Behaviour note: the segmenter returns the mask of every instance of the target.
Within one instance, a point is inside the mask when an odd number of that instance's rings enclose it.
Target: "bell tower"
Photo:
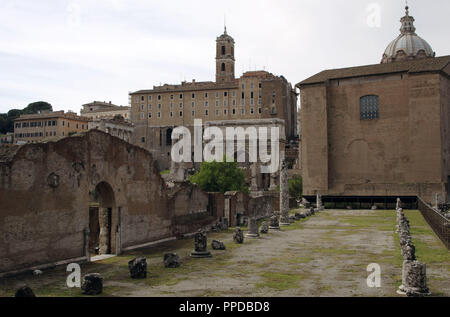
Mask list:
[[[233,38],[227,34],[226,25],[224,31],[225,32],[221,36],[217,38],[216,43],[216,83],[223,83],[232,82],[235,78],[235,62],[234,47],[235,43]]]

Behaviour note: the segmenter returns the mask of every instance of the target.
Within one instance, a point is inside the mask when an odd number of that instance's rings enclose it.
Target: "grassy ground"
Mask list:
[[[243,245],[237,245],[232,240],[232,231],[208,234],[209,244],[213,238],[224,241],[228,249],[224,251],[211,251],[214,257],[207,259],[194,259],[189,256],[193,246],[193,239],[168,242],[159,246],[133,252],[99,262],[82,265],[82,274],[97,272],[102,274],[105,282],[103,296],[396,296],[395,292],[401,283],[401,272],[402,262],[397,234],[395,234],[395,211],[386,211],[327,210],[277,231],[272,231],[258,239],[246,239]],[[450,296],[449,282],[449,253],[416,211],[407,211],[406,215],[410,220],[413,239],[419,260],[427,263],[429,287],[435,296]],[[38,277],[26,275],[0,280],[0,296],[12,296],[17,288],[27,283],[38,296],[81,296],[81,289],[67,289],[65,268],[58,268]],[[129,277],[127,262],[137,256],[146,256],[148,264],[148,278],[144,280],[134,280]],[[382,269],[382,287],[378,289],[368,288],[366,282],[368,274],[366,268],[371,263],[379,263]],[[176,252],[181,258],[181,268],[167,270],[163,265],[163,255],[168,252]]]

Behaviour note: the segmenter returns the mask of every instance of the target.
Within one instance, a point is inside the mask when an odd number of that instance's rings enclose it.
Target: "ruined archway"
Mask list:
[[[95,188],[91,195],[91,199],[89,207],[89,227],[90,231],[89,248],[91,254],[116,254],[116,236],[117,232],[113,229],[117,226],[117,218],[116,203],[113,189],[107,182],[100,182]]]

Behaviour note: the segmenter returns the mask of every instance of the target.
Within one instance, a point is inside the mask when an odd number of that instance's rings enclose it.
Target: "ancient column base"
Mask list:
[[[397,291],[396,293],[400,295],[405,295],[411,297],[421,297],[430,296],[432,295],[430,291],[427,289],[423,290],[418,288],[408,288],[403,285],[401,285]]]
[[[402,276],[402,284],[397,292],[397,293],[401,295],[405,295],[409,297],[420,297],[427,296],[431,295],[426,282],[426,265],[418,261],[405,260],[403,263]]]
[[[249,238],[256,239],[260,238],[260,235],[259,234],[247,233],[246,232],[245,237]]]
[[[287,216],[287,218],[281,217],[280,222],[280,226],[290,226],[291,224],[290,220]]]
[[[191,257],[194,258],[211,258],[212,256],[210,252],[209,251],[205,251],[201,252],[194,251],[191,253]]]

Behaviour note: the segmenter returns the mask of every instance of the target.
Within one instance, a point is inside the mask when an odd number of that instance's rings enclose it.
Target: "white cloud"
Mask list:
[[[306,0],[230,0],[226,2],[210,0],[182,0],[160,1],[136,0],[39,0],[1,0],[0,8],[0,113],[13,108],[21,108],[36,100],[48,100],[58,109],[79,111],[82,104],[94,100],[105,100],[120,104],[127,104],[129,91],[148,88],[160,83],[176,83],[183,79],[214,80],[215,39],[223,30],[223,21],[226,14],[228,32],[236,39],[237,71],[263,68],[278,75],[283,75],[294,84],[323,69],[378,63],[385,47],[398,35],[404,2],[385,0],[326,0],[322,1]],[[450,3],[444,0],[426,1],[410,1],[411,13],[415,17],[418,33],[431,43],[438,55],[450,55],[450,47],[445,22]],[[381,28],[370,28],[367,24],[367,5],[375,2],[381,6]]]

